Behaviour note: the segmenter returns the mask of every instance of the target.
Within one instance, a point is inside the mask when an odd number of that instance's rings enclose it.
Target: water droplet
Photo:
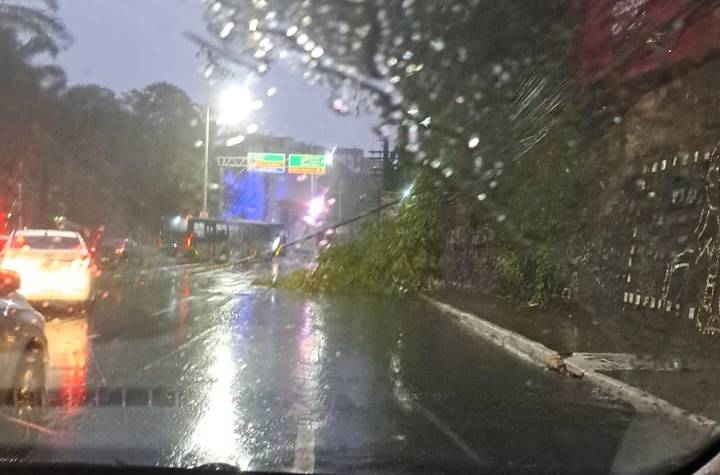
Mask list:
[[[312,18],[308,15],[305,15],[301,20],[300,24],[305,27],[309,26],[312,22]]]
[[[297,26],[290,26],[286,31],[286,35],[287,37],[291,37],[295,35],[298,31],[298,30]]]
[[[198,140],[194,143],[194,147],[197,148],[202,147],[203,143],[203,141],[202,140]]]
[[[445,46],[444,40],[441,38],[437,38],[435,39],[434,39],[430,42],[431,46],[435,51],[439,52],[443,50],[444,50]]]
[[[442,162],[438,159],[434,159],[430,164],[432,168],[437,169],[442,165]]]
[[[497,62],[494,66],[493,64],[492,70],[493,74],[498,75],[502,73],[503,69],[502,65],[498,63]]]
[[[620,124],[622,121],[622,117],[618,116],[614,116],[616,117],[613,117],[613,123],[618,124]]]
[[[259,24],[259,20],[255,18],[249,22],[249,30],[253,32],[256,31]]]
[[[431,117],[429,116],[424,119],[424,120],[420,122],[420,124],[427,128],[430,125],[431,121]]]
[[[489,185],[490,188],[493,189],[497,187],[498,183],[496,180],[494,180],[490,182]]]
[[[305,33],[299,35],[296,41],[298,45],[302,45],[301,46],[308,42],[309,38]]]
[[[466,101],[465,100],[464,96],[458,96],[455,98],[455,102],[458,104],[462,104]]]
[[[219,35],[221,38],[225,38],[230,34],[234,27],[235,26],[233,22],[228,22],[228,23],[224,25]]]
[[[463,47],[459,47],[457,51],[458,53],[458,59],[461,63],[466,61],[468,57],[468,53],[467,48]]]
[[[237,135],[237,136],[229,138],[226,142],[226,146],[230,147],[241,143],[246,139],[243,135]]]
[[[476,172],[480,170],[483,166],[483,158],[482,156],[478,156],[474,158],[474,167]]]
[[[448,178],[453,175],[453,169],[449,167],[448,167],[443,170],[443,175],[447,178]]]
[[[311,53],[311,57],[316,59],[321,57],[324,53],[324,49],[322,47],[318,46],[314,48]]]
[[[332,107],[334,111],[339,113],[341,114],[345,114],[349,112],[349,108],[348,107],[341,98],[335,98],[332,103]]]
[[[478,202],[479,201],[484,201],[487,197],[488,196],[484,193],[481,193],[477,195]]]
[[[479,144],[480,140],[478,136],[473,136],[469,139],[468,143],[468,147],[472,149],[476,148]]]
[[[503,214],[501,214],[497,216],[497,221],[500,222],[504,222],[506,218],[507,217]]]
[[[247,126],[246,131],[248,134],[252,134],[256,132],[258,129],[258,125],[256,124],[251,124]]]
[[[267,96],[270,97],[274,96],[277,92],[277,88],[273,87],[270,87],[267,91]]]

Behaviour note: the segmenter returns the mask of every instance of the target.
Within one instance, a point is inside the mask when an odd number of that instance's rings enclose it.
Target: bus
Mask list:
[[[229,220],[173,217],[169,220],[164,220],[160,237],[161,246],[173,256],[201,261],[209,261],[224,262],[261,254],[272,250],[273,241],[279,236],[288,234],[285,226],[279,223],[245,220]]]

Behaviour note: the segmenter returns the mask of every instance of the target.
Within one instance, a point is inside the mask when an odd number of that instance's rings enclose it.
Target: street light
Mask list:
[[[244,87],[238,86],[230,86],[220,94],[217,109],[217,118],[216,122],[221,125],[237,125],[250,114],[252,110],[256,110],[262,106],[262,102],[258,106],[258,101],[254,101],[250,93]],[[208,202],[208,184],[209,154],[211,107],[209,101],[205,113],[204,167],[203,207],[199,217],[206,219],[209,215],[207,206]]]
[[[218,105],[218,114],[217,123],[223,125],[228,125],[232,126],[237,125],[248,116],[253,108],[254,101],[250,93],[245,88],[238,86],[232,86],[223,91],[219,98]]]

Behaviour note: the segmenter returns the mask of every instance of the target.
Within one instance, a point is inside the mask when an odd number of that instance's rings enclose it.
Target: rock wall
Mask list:
[[[580,273],[593,274],[602,285],[600,289],[579,285],[578,298],[587,302],[605,299],[627,311],[638,311],[657,316],[671,316],[694,321],[701,331],[712,333],[720,330],[720,289],[716,289],[720,262],[720,134],[720,95],[716,87],[720,82],[720,60],[714,60],[643,95],[594,148],[599,190],[597,202],[592,204],[595,214],[591,220],[593,256],[586,256],[588,262],[605,263],[580,269]]]

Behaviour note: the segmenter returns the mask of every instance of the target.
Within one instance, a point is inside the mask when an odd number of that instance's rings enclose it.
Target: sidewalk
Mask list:
[[[649,316],[629,311],[607,316],[601,319],[567,311],[522,307],[483,295],[464,292],[443,291],[432,294],[433,298],[538,342],[568,358],[577,353],[584,353],[584,357],[597,360],[599,371],[650,393],[690,412],[720,421],[720,336],[701,335],[695,331],[694,321],[663,314]]]

